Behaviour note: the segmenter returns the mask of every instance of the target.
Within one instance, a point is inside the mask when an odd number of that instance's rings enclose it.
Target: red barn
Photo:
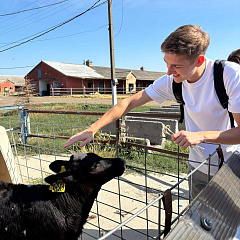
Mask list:
[[[7,94],[11,92],[15,92],[15,88],[14,83],[8,80],[0,80],[0,92],[4,92],[4,94]]]
[[[107,67],[103,67],[93,66],[91,61],[87,60],[85,64],[76,64],[56,62],[46,61],[42,61],[28,73],[25,77],[25,79],[30,80],[32,87],[42,96],[46,95],[50,95],[50,90],[55,88],[64,90],[72,88],[99,88],[100,92],[105,92],[105,89],[111,89],[111,69]],[[124,93],[127,93],[131,91],[135,92],[137,88],[146,87],[156,79],[160,77],[166,73],[146,71],[142,68],[141,70],[137,70],[123,69],[116,68],[116,77],[118,80],[118,89],[124,89]]]
[[[12,75],[0,75],[0,92],[11,93],[15,92],[19,92],[23,91],[23,89],[25,85],[25,81],[24,76]]]

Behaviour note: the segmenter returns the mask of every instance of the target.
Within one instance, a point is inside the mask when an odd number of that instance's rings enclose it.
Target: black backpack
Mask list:
[[[216,60],[214,63],[214,84],[216,92],[221,104],[224,109],[228,109],[228,100],[229,98],[226,92],[223,79],[223,73],[225,61],[223,60]],[[174,80],[172,85],[173,89],[173,92],[175,97],[177,101],[180,105],[180,109],[181,115],[179,122],[182,123],[184,118],[184,103],[185,105],[182,95],[182,82],[180,83],[176,83]],[[228,111],[232,128],[234,128],[234,119],[232,113]]]

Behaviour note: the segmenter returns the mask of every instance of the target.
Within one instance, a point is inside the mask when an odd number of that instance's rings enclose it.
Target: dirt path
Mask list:
[[[30,104],[50,103],[77,103],[96,104],[107,104],[111,105],[112,101],[110,97],[108,98],[85,98],[69,97],[45,96],[43,97],[30,97]],[[17,96],[0,96],[0,107],[11,106],[17,105],[16,104]],[[172,101],[166,100],[163,104],[159,104],[153,101],[149,103],[145,104],[148,106],[169,106],[176,103]],[[118,99],[118,102],[122,100]]]

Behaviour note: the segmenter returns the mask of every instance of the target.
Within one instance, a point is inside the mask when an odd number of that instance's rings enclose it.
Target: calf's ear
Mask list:
[[[59,180],[61,180],[66,183],[68,182],[72,182],[73,180],[73,176],[68,173],[70,172],[61,172],[63,173],[59,173],[55,175],[51,175],[47,177],[43,180],[46,180],[44,181],[51,185]]]
[[[44,179],[46,183],[50,184],[51,185],[58,180],[58,177],[55,175],[51,175],[49,176]]]
[[[68,161],[58,160],[57,160],[53,162],[49,165],[49,167],[53,172],[58,173],[62,171],[62,167],[65,167],[66,171],[69,167],[69,165],[70,165]]]

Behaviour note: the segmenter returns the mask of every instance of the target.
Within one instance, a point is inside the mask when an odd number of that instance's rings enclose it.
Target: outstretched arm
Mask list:
[[[108,111],[98,120],[85,130],[72,136],[65,144],[63,147],[65,148],[77,142],[81,141],[80,146],[81,147],[82,147],[93,140],[94,136],[95,133],[104,126],[118,119],[122,116],[126,114],[131,110],[148,102],[153,100],[146,94],[145,90],[143,90],[139,92],[130,97],[131,98],[124,99],[113,107]]]
[[[224,131],[206,131],[198,132],[180,131],[175,134],[172,135],[171,139],[180,146],[184,148],[186,148],[192,145],[196,145],[203,142],[207,142],[223,144],[232,145],[236,144],[240,144],[240,113],[233,113],[233,116],[235,120],[238,125],[237,127]]]

